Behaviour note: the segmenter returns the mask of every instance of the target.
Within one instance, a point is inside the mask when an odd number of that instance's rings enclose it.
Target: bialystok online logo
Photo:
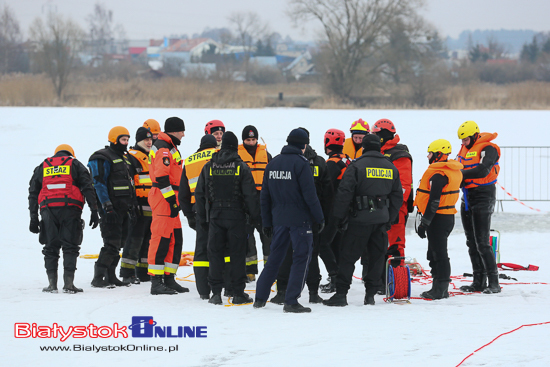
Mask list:
[[[91,323],[87,326],[69,326],[65,328],[55,323],[51,326],[38,325],[35,323],[14,323],[14,334],[15,338],[30,338],[59,339],[63,342],[71,338],[81,339],[84,338],[129,338],[129,331],[132,338],[207,338],[207,326],[158,326],[156,321],[154,321],[152,316],[132,316],[132,323],[128,326],[121,326],[115,322],[112,327],[108,326],[97,326]]]

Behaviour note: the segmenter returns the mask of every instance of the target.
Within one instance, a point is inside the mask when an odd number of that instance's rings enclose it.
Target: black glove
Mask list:
[[[273,228],[271,227],[263,227],[262,230],[263,233],[266,237],[271,238],[273,234]]]
[[[196,227],[197,223],[196,219],[194,215],[190,215],[186,217],[188,222],[189,227],[194,230],[196,230]]]
[[[426,227],[424,223],[422,223],[418,226],[417,231],[417,233],[420,238],[425,239],[426,237]]]
[[[33,234],[38,234],[40,231],[39,219],[37,214],[33,214],[35,215],[31,215],[31,218],[29,228],[30,232],[35,233]]]
[[[99,218],[98,211],[97,209],[91,211],[91,215],[89,225],[90,226],[94,229],[99,225]]]
[[[170,217],[172,218],[176,218],[179,214],[180,208],[177,202],[175,195],[173,196],[171,196],[165,200],[168,202],[170,209]]]
[[[112,202],[106,202],[103,206],[103,208],[105,212],[103,219],[105,220],[105,223],[112,224],[114,224],[118,222],[118,216],[116,212],[115,212],[111,203]]]
[[[312,227],[313,232],[314,234],[318,234],[322,232],[325,226],[325,221],[324,221],[320,223],[314,223]]]

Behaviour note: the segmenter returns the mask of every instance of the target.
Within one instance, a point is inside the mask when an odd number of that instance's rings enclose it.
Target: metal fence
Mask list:
[[[500,166],[500,173],[497,182],[516,198],[522,201],[550,201],[550,147],[530,147],[508,146],[506,147],[500,147],[501,153],[499,162]],[[504,201],[513,201],[514,199],[497,186],[497,200],[501,203]]]

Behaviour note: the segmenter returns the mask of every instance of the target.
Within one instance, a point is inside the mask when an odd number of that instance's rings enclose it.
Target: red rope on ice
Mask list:
[[[547,324],[550,324],[550,320],[549,322],[545,322],[533,324],[528,324],[522,325],[519,327],[515,329],[501,334],[488,343],[479,348],[463,359],[456,367],[458,367],[477,352],[491,344],[495,341],[502,336],[509,334],[518,330],[524,327],[535,326]]]
[[[545,212],[539,209],[535,208],[534,208],[526,204],[515,197],[510,193],[502,186],[497,182],[497,185],[510,197],[517,202],[526,207],[530,209],[538,212],[542,213]]]

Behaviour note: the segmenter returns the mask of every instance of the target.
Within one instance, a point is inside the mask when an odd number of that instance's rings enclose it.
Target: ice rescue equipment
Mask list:
[[[42,165],[43,169],[42,188],[39,195],[38,200],[41,209],[48,207],[73,206],[83,208],[85,200],[80,190],[74,183],[71,173],[73,158],[64,156],[62,157],[52,157],[45,160]]]

